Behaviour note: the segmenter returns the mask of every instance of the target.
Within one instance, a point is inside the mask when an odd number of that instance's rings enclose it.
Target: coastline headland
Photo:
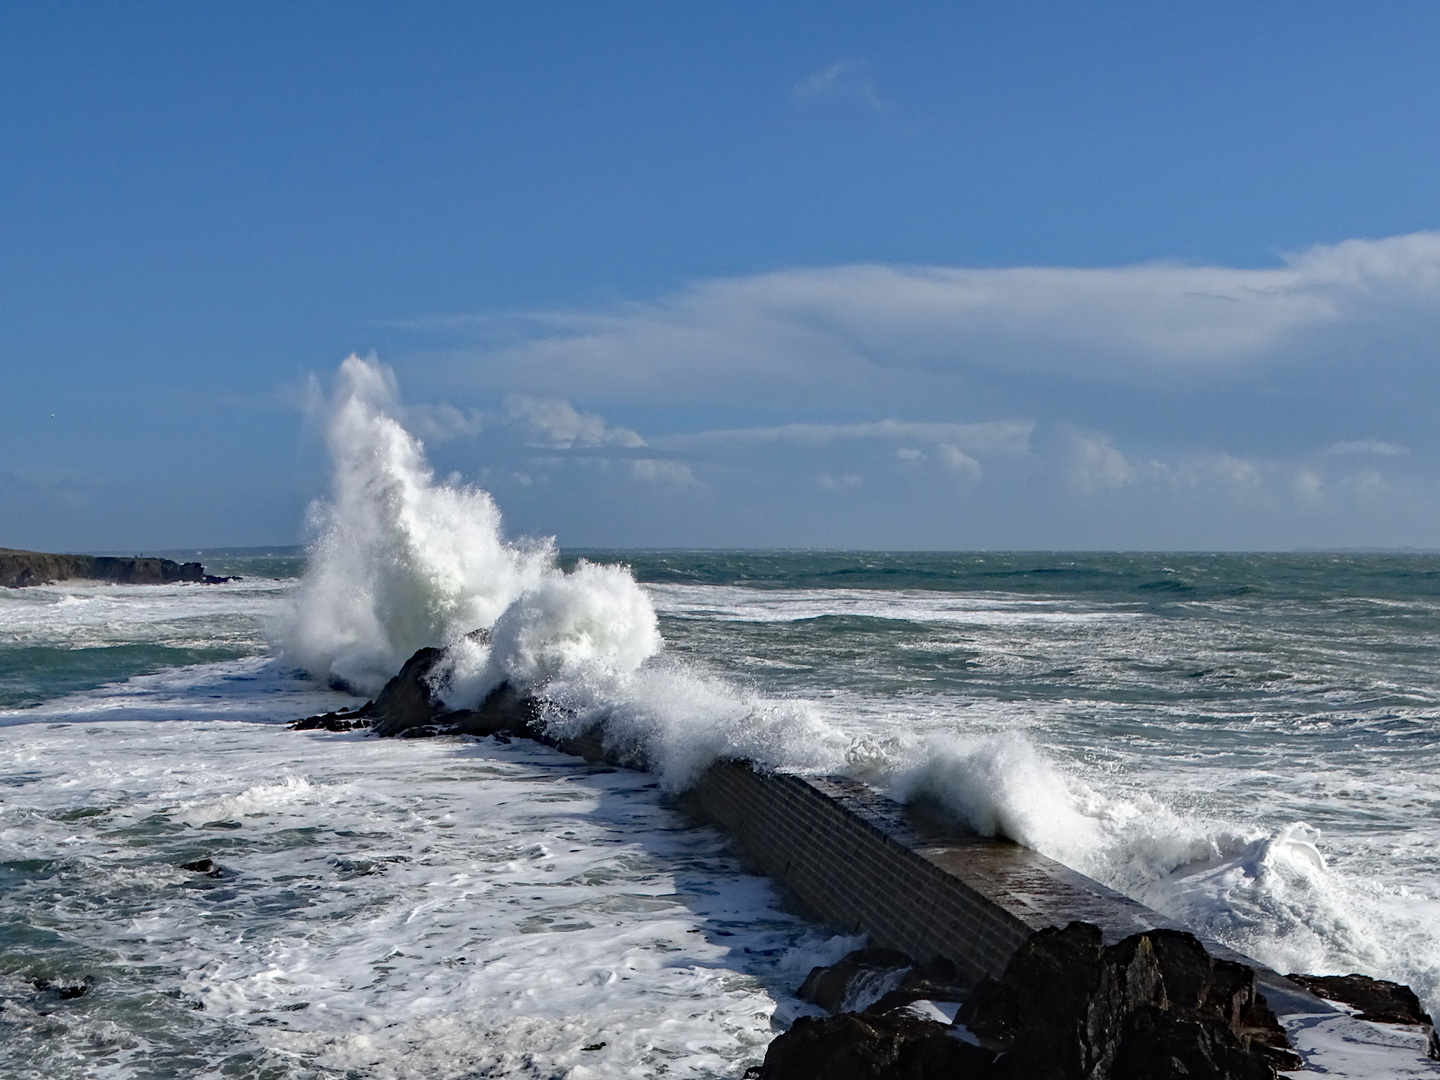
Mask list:
[[[0,587],[14,588],[44,585],[67,580],[92,580],[119,584],[222,583],[231,579],[206,574],[200,562],[180,562],[158,557],[119,557],[49,553],[0,548]]]
[[[800,776],[766,771],[743,761],[720,760],[679,797],[683,807],[727,832],[750,862],[783,886],[803,913],[869,940],[871,946],[811,975],[799,994],[832,1014],[825,1018],[803,1017],[773,1042],[764,1064],[746,1075],[760,1080],[973,1077],[989,1080],[1150,1080],[1178,1076],[1273,1079],[1281,1073],[1317,1071],[1338,1077],[1439,1076],[1440,1041],[1410,988],[1360,977],[1286,976],[1216,941],[1198,939],[1169,918],[1033,850],[1007,840],[974,835],[925,805],[902,805],[849,778]],[[443,650],[423,649],[365,706],[298,720],[291,728],[411,738],[450,734],[529,738],[608,766],[646,769],[643,751],[606,740],[603,723],[561,738],[546,730],[540,702],[523,688],[503,682],[476,709],[448,710],[434,697],[427,678]]]

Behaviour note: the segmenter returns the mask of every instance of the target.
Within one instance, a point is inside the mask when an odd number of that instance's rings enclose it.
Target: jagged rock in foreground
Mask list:
[[[0,548],[0,587],[23,587],[43,585],[65,580],[93,580],[124,584],[164,584],[184,582],[219,584],[233,579],[208,575],[200,562],[178,563],[172,560],[154,557],[114,557],[56,554]]]
[[[1431,1058],[1440,1060],[1440,1039],[1437,1035],[1433,1018],[1425,1012],[1416,994],[1409,986],[1356,974],[1341,976],[1324,976],[1292,974],[1287,977],[1319,997],[1357,1009],[1357,1019],[1379,1023],[1419,1026],[1428,1029],[1427,1050]]]
[[[966,1080],[992,1077],[994,1053],[951,1036],[946,1025],[903,1007],[885,1012],[845,1013],[825,1018],[799,1017],[791,1028],[771,1043],[762,1066],[746,1071],[747,1080],[927,1080]]]
[[[833,966],[813,968],[796,995],[832,1013],[868,1010],[873,1005],[880,1013],[923,1000],[961,1002],[969,995],[971,988],[961,985],[954,964],[941,956],[918,966],[903,953],[891,949],[868,948],[854,951]]]
[[[819,1019],[805,1017],[772,1043],[763,1065],[751,1072],[757,1080],[902,1077],[912,1080],[980,1078],[984,1080],[1167,1080],[1172,1077],[1218,1080],[1274,1080],[1277,1068],[1300,1068],[1282,1029],[1256,990],[1253,970],[1240,964],[1211,957],[1193,934],[1154,929],[1105,948],[1099,927],[1077,921],[1064,928],[1041,930],[1016,952],[1000,980],[988,979],[967,996],[953,1027],[926,1017],[925,998],[904,999],[888,993],[866,1010]],[[851,954],[849,984],[838,996],[854,999],[858,979],[867,978],[866,956]],[[820,968],[805,982],[813,993],[828,983]],[[826,996],[837,997],[832,980]]]

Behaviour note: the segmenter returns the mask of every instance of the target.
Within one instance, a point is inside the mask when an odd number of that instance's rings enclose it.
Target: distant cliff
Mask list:
[[[0,587],[20,587],[41,585],[64,580],[81,579],[130,584],[162,584],[179,582],[220,583],[230,579],[207,575],[199,562],[180,563],[157,557],[111,557],[44,553],[0,548]]]

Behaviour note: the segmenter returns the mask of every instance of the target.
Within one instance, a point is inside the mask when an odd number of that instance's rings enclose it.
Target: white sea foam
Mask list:
[[[644,774],[596,769],[532,743],[453,740],[387,741],[292,733],[255,723],[28,725],[4,729],[0,766],[13,784],[0,804],[0,859],[8,875],[0,909],[7,926],[44,926],[36,935],[11,937],[0,985],[0,1073],[18,1078],[243,1073],[293,1077],[460,1077],[487,1072],[527,1076],[735,1075],[761,1058],[773,1026],[808,1010],[790,995],[812,965],[832,962],[858,942],[830,937],[778,908],[771,886],[726,858],[719,835],[690,825],[662,805]],[[76,982],[94,975],[98,992],[64,1003],[37,993],[31,978]],[[222,866],[218,879],[182,869],[179,863],[207,856]]]
[[[506,680],[540,688],[556,680],[601,678],[633,672],[662,645],[655,614],[648,599],[629,572],[620,567],[597,565],[582,560],[567,574],[548,572],[533,588],[519,596],[502,614],[485,640],[469,635],[453,643],[434,674],[443,700],[453,707],[472,707],[493,687]]]
[[[1297,821],[1273,831],[1180,813],[1147,794],[1107,794],[1061,772],[1023,736],[1013,733],[965,740],[950,736],[930,737],[906,752],[867,759],[865,773],[903,800],[922,798],[938,801],[959,820],[983,835],[1006,836],[1090,875],[1200,933],[1223,942],[1283,972],[1344,973],[1357,970],[1412,985],[1432,1010],[1440,1003],[1440,907],[1437,897],[1336,873],[1326,864],[1319,830]]]
[[[841,770],[853,738],[828,721],[813,703],[800,699],[776,699],[745,689],[726,679],[705,673],[697,665],[669,658],[656,658],[634,672],[577,671],[551,681],[544,689],[546,726],[556,735],[572,735],[598,722],[608,746],[637,754],[671,791],[686,788],[708,765],[721,758],[745,760],[768,767],[806,773]]]

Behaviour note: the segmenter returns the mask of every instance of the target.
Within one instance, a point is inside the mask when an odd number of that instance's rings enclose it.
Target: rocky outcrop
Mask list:
[[[535,698],[505,681],[489,693],[476,709],[451,710],[437,697],[430,677],[435,666],[444,656],[443,648],[425,647],[414,653],[374,700],[354,710],[342,710],[299,719],[289,726],[294,730],[346,731],[369,727],[378,736],[407,738],[430,737],[441,734],[492,735],[501,733],[534,737],[545,741],[536,723],[541,710]]]
[[[178,563],[172,560],[155,557],[115,557],[55,554],[0,548],[0,586],[13,588],[43,585],[65,580],[91,580],[127,584],[163,584],[185,582],[218,584],[232,579],[207,575],[199,562]]]
[[[1099,927],[1078,922],[1033,934],[1012,959],[1000,979],[987,979],[972,991],[956,987],[940,961],[903,967],[877,949],[855,953],[831,968],[813,970],[800,993],[814,1002],[857,1002],[887,980],[894,985],[865,1009],[824,1018],[803,1018],[772,1043],[763,1065],[751,1071],[755,1080],[807,1080],[811,1077],[1010,1080],[1159,1080],[1179,1076],[1217,1080],[1274,1080],[1278,1069],[1300,1068],[1283,1031],[1256,990],[1254,971],[1240,964],[1211,957],[1196,938],[1180,931],[1152,930],[1104,947]],[[942,1023],[936,1001],[954,1002],[956,993],[966,994],[953,1025]]]
[[[851,952],[837,964],[813,969],[797,992],[797,996],[832,1013],[868,1010],[872,1005],[883,1012],[921,1000],[962,1001],[969,996],[970,988],[961,985],[954,964],[946,958],[938,957],[918,966],[903,953],[891,949],[868,948]]]
[[[983,981],[956,1018],[983,1042],[1001,1052],[996,1075],[1037,1080],[1078,1080],[1095,1077],[1142,1078],[1176,1075],[1267,1079],[1277,1069],[1301,1066],[1277,1020],[1257,991],[1254,971],[1238,963],[1212,958],[1194,935],[1175,930],[1150,930],[1104,948],[1099,927],[1077,921],[1062,929],[1045,929],[1033,935],[1011,960],[1000,980]]]
[[[746,1080],[928,1080],[932,1078],[948,1080],[984,1080],[993,1074],[993,1052],[952,1037],[944,1023],[926,1018],[909,1009],[901,1008],[883,1012],[845,1013],[826,1018],[803,1017],[769,1045],[764,1064],[746,1072]]]
[[[1425,1012],[1416,994],[1409,986],[1356,974],[1340,976],[1324,976],[1292,974],[1287,977],[1321,998],[1349,1006],[1357,1010],[1357,1019],[1378,1023],[1420,1026],[1428,1030],[1427,1051],[1431,1058],[1440,1059],[1440,1043],[1432,1017]]]

